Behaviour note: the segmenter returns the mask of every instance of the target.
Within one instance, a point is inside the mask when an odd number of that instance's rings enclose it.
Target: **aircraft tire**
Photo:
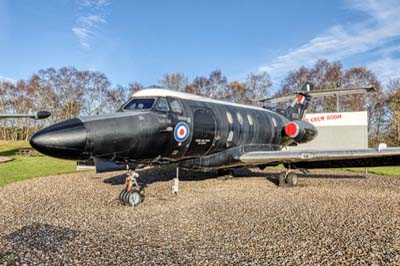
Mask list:
[[[286,178],[286,184],[291,187],[293,187],[297,185],[297,174],[295,173],[289,173]]]
[[[126,203],[131,206],[135,207],[139,205],[143,200],[143,196],[141,195],[139,191],[135,190],[130,190],[132,191],[127,192],[125,197],[126,199]]]
[[[124,205],[129,205],[128,199],[129,195],[129,192],[131,191],[126,191],[123,195],[123,196]]]
[[[282,187],[286,187],[286,173],[283,173],[279,174],[279,186]]]
[[[125,187],[123,190],[122,189],[119,195],[119,202],[123,205],[125,205],[124,198],[126,191]]]

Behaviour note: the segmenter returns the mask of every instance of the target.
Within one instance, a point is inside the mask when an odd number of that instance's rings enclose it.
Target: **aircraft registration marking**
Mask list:
[[[210,139],[196,139],[195,142],[199,145],[205,145],[211,141]]]

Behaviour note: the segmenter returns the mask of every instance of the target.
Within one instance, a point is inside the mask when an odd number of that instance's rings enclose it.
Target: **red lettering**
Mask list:
[[[327,119],[330,120],[335,120],[343,118],[342,117],[342,115],[340,114],[333,114],[335,115],[331,115],[327,116]]]

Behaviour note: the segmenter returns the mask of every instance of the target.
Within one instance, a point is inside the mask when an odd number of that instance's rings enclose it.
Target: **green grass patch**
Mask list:
[[[11,253],[1,254],[0,252],[0,265],[2,265],[7,262],[8,265],[15,265],[15,262],[14,257]]]
[[[0,141],[0,156],[10,157],[14,159],[13,161],[5,163],[0,163],[0,186],[19,181],[31,178],[43,176],[56,175],[75,172],[76,170],[76,161],[61,160],[45,156],[34,156],[30,157],[20,156],[16,156],[15,153],[22,148],[31,148],[28,142],[24,141]]]
[[[374,167],[368,168],[368,173],[387,176],[400,176],[400,167],[396,166],[387,166],[383,167]],[[365,168],[335,168],[331,169],[328,170],[330,170],[347,171],[359,173],[363,173],[365,172]],[[279,165],[275,167],[284,169],[283,165],[279,164],[281,165]]]
[[[376,167],[368,168],[368,173],[371,173],[379,175],[392,176],[400,176],[400,167],[394,167],[389,166],[385,167]],[[349,169],[345,169],[345,170],[353,172],[365,172],[365,168],[347,168]]]

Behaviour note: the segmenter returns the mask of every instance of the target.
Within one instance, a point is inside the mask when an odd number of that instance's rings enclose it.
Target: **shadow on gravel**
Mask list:
[[[313,174],[313,173],[305,175],[304,174],[300,174],[299,177],[302,178],[310,178],[310,179],[314,178],[333,179],[366,179],[365,175],[355,174],[357,173],[342,174],[338,172],[337,174]]]
[[[252,171],[251,169],[244,167],[235,169],[234,173],[234,177],[220,176],[217,175],[217,171],[199,172],[180,169],[180,180],[185,181],[195,181],[219,178],[222,180],[236,179],[254,177],[262,177],[274,184],[279,186],[279,176],[280,172],[268,172],[268,168],[265,172],[257,171]],[[175,177],[176,169],[171,167],[167,167],[165,168],[151,168],[137,171],[140,176],[138,180],[140,184],[146,186],[156,182],[164,182],[169,181]],[[339,172],[329,174],[321,173],[309,173],[307,174],[297,171],[299,178],[321,179],[366,179],[365,175],[356,173],[346,172],[343,173]],[[113,185],[121,185],[125,183],[126,174],[120,174],[103,180],[105,183]]]
[[[70,228],[59,227],[47,224],[34,223],[34,224],[22,227],[22,228],[2,238],[1,237],[2,241],[9,242],[11,246],[12,250],[39,250],[43,252],[51,252],[55,251],[59,248],[68,243],[74,240],[79,234],[80,232],[69,229]]]
[[[218,178],[225,179],[247,178],[250,177],[263,177],[272,182],[276,184],[278,183],[274,180],[277,180],[278,174],[257,172],[254,172],[247,168],[239,168],[234,171],[235,172],[234,177],[226,177],[224,176],[220,177],[217,175],[217,171],[201,172],[190,171],[186,170],[180,169],[180,180],[185,181],[195,181]],[[138,180],[141,185],[149,185],[156,182],[163,182],[168,181],[174,178],[176,173],[176,169],[171,167],[167,167],[165,168],[155,168],[140,170],[138,172],[140,176]],[[125,183],[126,174],[120,174],[106,179],[103,181],[108,184],[115,185],[120,185]]]

